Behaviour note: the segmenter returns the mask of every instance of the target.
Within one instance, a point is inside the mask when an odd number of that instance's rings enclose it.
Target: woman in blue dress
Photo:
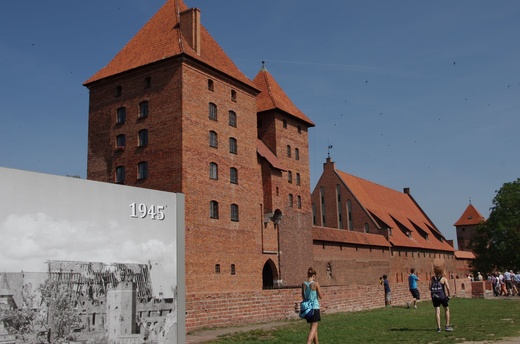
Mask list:
[[[316,279],[317,275],[315,270],[311,266],[308,270],[308,280],[302,283],[302,298],[305,300],[312,300],[314,313],[311,319],[307,319],[307,322],[310,323],[310,329],[307,340],[307,344],[318,344],[318,322],[321,320],[319,300],[322,296],[320,286]]]

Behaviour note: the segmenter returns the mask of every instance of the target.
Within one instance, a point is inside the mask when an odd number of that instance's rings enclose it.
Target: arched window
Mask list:
[[[324,190],[324,186],[320,187],[320,196],[321,214],[321,219],[322,221],[321,226],[325,226],[326,225],[325,210],[325,205]]]
[[[299,173],[296,173],[296,185],[300,186],[299,185],[301,184],[300,175]]]
[[[293,194],[289,194],[288,197],[289,207],[293,207],[294,202],[293,199]]]
[[[291,146],[289,145],[287,145],[287,157],[289,157],[290,159],[291,155]]]
[[[295,160],[300,160],[299,149],[297,148],[294,149]]]
[[[352,208],[352,204],[350,199],[348,200],[347,201],[347,207],[348,225],[348,230],[353,230],[353,225]]]
[[[233,127],[237,127],[237,116],[235,112],[233,111],[229,111],[229,125]]]
[[[369,224],[367,223],[365,223],[364,226],[364,231],[365,233],[369,233],[370,232],[369,228]]]
[[[238,184],[238,170],[236,168],[232,167],[230,169],[230,183],[237,184]]]
[[[218,180],[218,165],[216,163],[212,162],[211,162],[209,166],[210,168],[210,179]]]
[[[237,154],[237,140],[235,138],[231,137],[230,139],[229,137],[229,147],[230,153]]]
[[[213,91],[214,91],[214,81],[210,79],[208,79],[208,90]]]
[[[297,197],[297,208],[300,209],[302,208],[301,196],[299,194]]]
[[[137,179],[144,179],[148,177],[148,162],[144,161],[139,163],[138,164],[138,175]]]
[[[239,206],[236,204],[231,204],[230,213],[231,211],[231,221],[239,221]]]
[[[216,104],[212,103],[209,103],[209,119],[212,120],[217,121],[217,108]]]
[[[123,184],[125,181],[125,167],[123,166],[119,166],[117,167],[116,168],[116,183]]]
[[[342,210],[341,191],[341,190],[339,183],[336,187],[337,206],[338,228],[342,229],[343,227]]]
[[[120,150],[124,150],[126,145],[126,136],[123,134],[116,136],[116,149]]]
[[[138,132],[138,147],[144,147],[148,145],[148,131],[147,129],[143,129]]]
[[[313,225],[317,225],[316,220],[316,206],[313,202],[312,205],[312,211]]]
[[[210,218],[217,219],[219,218],[219,205],[217,201],[213,200],[211,201],[210,202]]]
[[[149,102],[147,101],[143,101],[139,103],[139,113],[138,118],[144,118],[148,116],[149,112]]]
[[[209,143],[210,147],[218,148],[218,136],[216,132],[214,131],[210,131],[209,134]]]
[[[283,128],[287,128],[287,121],[285,118],[283,121]]]
[[[118,124],[122,124],[126,122],[126,109],[125,107],[121,107],[117,109],[117,114],[116,123]]]
[[[288,182],[291,183],[292,183],[293,178],[292,177],[292,171],[288,171]]]

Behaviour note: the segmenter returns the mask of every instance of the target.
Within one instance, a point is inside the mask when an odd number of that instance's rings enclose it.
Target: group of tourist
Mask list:
[[[493,287],[493,291],[495,296],[520,296],[520,272],[516,274],[512,270],[506,271],[502,275],[502,272],[495,272],[488,275],[487,280],[490,281]]]
[[[444,276],[444,272],[443,268],[439,266],[434,266],[434,274],[429,282],[429,288],[434,309],[435,309],[435,317],[437,328],[437,332],[441,332],[440,306],[443,306],[445,313],[445,331],[449,332],[454,331],[450,324],[450,320],[449,301],[451,296],[451,292],[448,280]],[[308,269],[307,280],[302,283],[302,299],[313,301],[313,308],[314,310],[312,318],[307,318],[307,322],[310,324],[310,328],[307,340],[307,344],[318,344],[318,322],[321,321],[319,299],[323,298],[320,286],[316,279],[318,274],[312,267]],[[414,267],[408,277],[409,289],[413,299],[407,303],[407,308],[417,308],[417,301],[420,300],[420,294],[418,288],[419,277],[416,275]],[[385,306],[391,306],[391,290],[387,275],[383,275],[380,279],[380,284],[383,285],[385,293]]]

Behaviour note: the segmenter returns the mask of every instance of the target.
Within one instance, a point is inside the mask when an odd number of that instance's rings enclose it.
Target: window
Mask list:
[[[213,91],[214,91],[214,81],[210,79],[208,79],[208,90]]]
[[[230,138],[229,141],[229,147],[230,153],[237,154],[237,140],[234,138]]]
[[[231,204],[230,213],[231,211],[231,221],[235,221],[235,222],[239,221],[239,208],[237,204]]]
[[[236,113],[233,111],[229,111],[229,125],[233,127],[237,127],[237,122]]]
[[[336,187],[337,208],[337,213],[338,227],[339,229],[343,229],[342,205],[341,194],[341,188],[339,184],[337,184]]]
[[[296,185],[300,186],[299,185],[301,184],[301,180],[300,175],[299,173],[296,173]]]
[[[122,86],[117,86],[115,90],[115,96],[117,97],[121,96],[122,92]]]
[[[148,131],[147,129],[143,129],[138,132],[138,147],[144,147],[148,145]]]
[[[235,90],[231,90],[231,100],[235,102],[236,102],[237,98],[237,94]]]
[[[124,150],[126,145],[126,136],[123,134],[119,135],[117,135],[116,140],[116,149],[119,150]]]
[[[138,175],[137,179],[144,179],[148,177],[148,162],[144,161],[146,162],[142,162],[138,163]]]
[[[231,264],[231,275],[236,275],[236,269],[235,264]]]
[[[347,208],[348,226],[348,230],[353,230],[353,225],[352,208],[352,203],[350,199],[348,200],[347,201]]]
[[[300,160],[299,151],[298,147],[297,149],[296,147],[294,151],[295,156],[295,160]]]
[[[217,133],[214,131],[210,131],[209,134],[209,143],[210,147],[218,148],[218,144]]]
[[[299,194],[297,197],[297,208],[300,209],[302,208],[301,197]]]
[[[146,77],[144,81],[144,88],[150,88],[151,86],[151,77]]]
[[[236,168],[232,167],[230,169],[230,183],[237,184],[238,184],[238,170]]]
[[[221,272],[220,265],[221,264],[216,264],[215,267],[215,273],[219,274]]]
[[[148,116],[149,110],[149,105],[148,101],[142,101],[139,105],[139,118],[144,118]]]
[[[290,194],[288,196],[289,207],[293,207],[293,196],[294,195]]]
[[[302,128],[301,130],[301,126],[298,126],[297,128],[298,134],[301,134]]]
[[[217,121],[217,106],[213,103],[209,103],[209,119],[212,120]]]
[[[367,223],[365,223],[364,226],[364,231],[365,233],[369,233],[370,232],[369,228],[369,224]]]
[[[324,191],[324,187],[322,185],[320,188],[320,194],[321,216],[322,223],[321,221],[321,226],[326,226],[325,205]]]
[[[288,171],[288,182],[291,183],[292,183],[292,171]]]
[[[283,121],[283,128],[285,128],[286,130],[287,126],[287,121],[285,118]]]
[[[117,167],[116,168],[116,183],[123,184],[125,181],[125,167],[123,166],[119,166]]]
[[[209,166],[210,168],[210,179],[218,180],[218,165],[216,163],[212,162],[211,162]]]
[[[219,209],[218,202],[213,200],[210,203],[210,218],[217,219],[219,218]]]
[[[125,123],[126,119],[126,109],[125,107],[121,107],[117,109],[117,119],[116,123],[119,124]]]
[[[289,145],[287,145],[287,157],[289,157],[290,159],[291,155],[291,146]]]
[[[316,206],[313,202],[312,204],[312,213],[313,221],[313,225],[317,225],[316,220]]]

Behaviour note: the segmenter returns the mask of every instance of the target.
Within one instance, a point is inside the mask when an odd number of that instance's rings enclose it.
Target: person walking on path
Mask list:
[[[411,271],[410,275],[408,277],[409,289],[412,295],[413,299],[409,302],[407,302],[407,308],[411,308],[411,304],[413,303],[414,310],[415,309],[417,309],[417,300],[420,300],[420,295],[417,282],[421,279],[415,274],[415,268],[412,268]]]
[[[431,293],[432,300],[435,311],[435,316],[437,327],[437,332],[441,332],[440,319],[440,306],[443,305],[445,312],[445,321],[446,319],[445,331],[450,332],[454,331],[450,324],[450,319],[449,302],[451,294],[450,288],[447,279],[443,275],[443,269],[439,266],[434,266],[434,273],[436,275],[431,277],[429,284],[429,289]]]
[[[391,306],[391,291],[387,275],[383,275],[382,279],[382,283],[384,287],[385,297],[385,306]]]
[[[316,280],[317,276],[316,272],[311,266],[308,270],[308,280],[302,283],[302,298],[305,300],[309,300],[313,301],[313,308],[314,312],[312,318],[306,320],[310,324],[310,328],[307,340],[307,344],[318,344],[318,322],[321,321],[320,308],[319,299],[323,298],[322,297],[320,286]]]

